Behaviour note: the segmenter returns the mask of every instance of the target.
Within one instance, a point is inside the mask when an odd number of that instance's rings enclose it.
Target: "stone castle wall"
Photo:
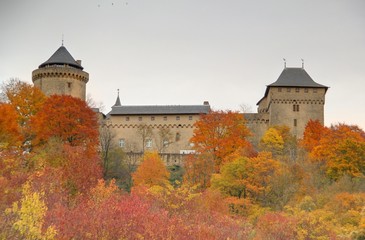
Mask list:
[[[32,73],[32,79],[35,86],[41,89],[44,94],[49,95],[56,94],[63,95],[68,95],[79,98],[85,101],[86,97],[86,84],[89,78],[89,74],[88,73],[78,69],[62,65],[54,65],[34,70]]]
[[[199,115],[144,115],[120,116],[110,116],[110,118],[105,125],[115,133],[115,142],[127,152],[139,152],[151,150],[156,150],[161,153],[188,153],[192,151],[192,147],[189,142],[190,138],[193,136],[194,124],[199,118]],[[147,142],[151,140],[150,144]]]

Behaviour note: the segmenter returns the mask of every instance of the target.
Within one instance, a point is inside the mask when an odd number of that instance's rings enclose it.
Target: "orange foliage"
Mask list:
[[[0,103],[0,113],[1,111],[0,118],[0,149],[2,148],[6,148],[10,146],[15,146],[19,145],[21,139],[19,125],[18,127],[17,120],[17,113],[14,109],[10,104],[4,104]]]
[[[32,136],[30,129],[30,121],[32,117],[40,110],[43,104],[47,97],[41,92],[41,90],[34,86],[16,79],[12,79],[11,81],[7,83],[4,87],[4,92],[6,96],[8,102],[13,108],[17,113],[17,120],[22,134],[25,141],[31,140]]]
[[[184,171],[185,169],[184,179],[188,184],[192,186],[197,185],[201,188],[205,189],[206,188],[210,186],[210,181],[211,177],[214,172],[214,164],[213,159],[210,158],[210,157],[203,153],[204,154],[192,154],[184,157]]]
[[[352,177],[365,177],[365,134],[361,129],[356,126],[352,126],[343,124],[339,124],[331,127],[326,134],[321,137],[318,146],[314,147],[310,153],[310,156],[313,161],[317,161],[325,163],[327,174],[331,179],[337,179],[345,174],[346,174]]]
[[[239,149],[247,149],[247,152],[253,152],[251,144],[246,139],[250,134],[250,132],[245,124],[245,121],[241,113],[229,111],[211,111],[210,113],[201,116],[201,118],[194,124],[195,128],[193,136],[190,141],[194,144],[195,150],[199,153],[209,154],[213,158],[215,165],[215,171],[219,172],[221,167],[224,163],[225,158]]]
[[[88,107],[84,101],[70,96],[62,95],[53,95],[47,99],[39,113],[33,118],[33,126],[36,133],[36,142],[43,143],[52,137],[60,138],[64,142],[71,144],[72,146],[83,145],[87,144],[89,148],[98,147],[98,126],[96,114]]]
[[[306,125],[302,141],[300,142],[301,146],[309,152],[313,150],[313,148],[317,146],[318,145],[322,137],[328,133],[328,129],[324,126],[317,120],[313,121],[314,120],[310,120]]]
[[[167,186],[169,183],[168,178],[169,180],[169,173],[163,163],[157,152],[149,152],[144,154],[143,159],[141,164],[133,175],[133,180],[134,186],[141,186],[139,185],[150,187],[157,185],[158,186]]]

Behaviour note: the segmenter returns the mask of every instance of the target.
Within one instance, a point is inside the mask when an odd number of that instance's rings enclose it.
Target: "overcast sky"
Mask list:
[[[95,101],[104,103],[106,114],[115,102],[118,88],[123,105],[182,105],[201,104],[207,99],[214,109],[224,109],[239,110],[242,103],[256,112],[256,104],[263,96],[267,85],[277,80],[284,67],[282,58],[287,58],[287,67],[301,67],[301,57],[305,62],[305,69],[316,82],[330,87],[326,95],[325,124],[338,123],[357,124],[365,130],[365,0],[268,0],[264,1],[228,0],[77,0],[0,0],[0,82],[16,77],[31,84],[31,72],[49,58],[61,45],[64,34],[64,45],[75,59],[81,59],[84,68],[90,75],[87,91]]]

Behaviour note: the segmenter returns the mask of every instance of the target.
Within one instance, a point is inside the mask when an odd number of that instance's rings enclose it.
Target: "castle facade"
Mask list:
[[[138,106],[127,106],[122,104],[118,93],[117,99],[111,110],[106,116],[104,123],[115,135],[115,143],[126,152],[139,153],[148,150],[154,150],[164,154],[171,154],[175,155],[193,153],[193,146],[189,141],[193,134],[195,121],[199,120],[201,114],[207,114],[210,110],[209,101],[199,105],[171,105],[154,106],[150,105]],[[306,123],[310,120],[319,120],[323,125],[324,121],[324,111],[325,97],[328,87],[315,82],[309,75],[302,66],[301,68],[289,68],[285,67],[277,80],[267,86],[264,96],[257,103],[258,108],[257,113],[244,113],[247,125],[253,134],[252,143],[257,146],[261,138],[269,127],[277,125],[285,125],[291,128],[291,133],[298,138],[302,138]],[[59,94],[70,95],[85,100],[86,92],[86,84],[89,78],[88,73],[83,71],[80,61],[75,61],[65,47],[61,46],[48,60],[40,65],[32,74],[34,85],[40,88],[46,95]]]

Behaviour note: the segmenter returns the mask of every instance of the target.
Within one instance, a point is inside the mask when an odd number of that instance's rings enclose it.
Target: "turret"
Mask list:
[[[48,59],[48,60],[40,65],[37,69],[32,72],[32,80],[35,86],[41,89],[41,91],[47,95],[51,95],[55,94],[62,95],[68,95],[79,98],[85,101],[86,97],[86,84],[89,79],[89,75],[87,72],[83,71],[83,67],[81,65],[81,60],[75,60],[63,45]]]

